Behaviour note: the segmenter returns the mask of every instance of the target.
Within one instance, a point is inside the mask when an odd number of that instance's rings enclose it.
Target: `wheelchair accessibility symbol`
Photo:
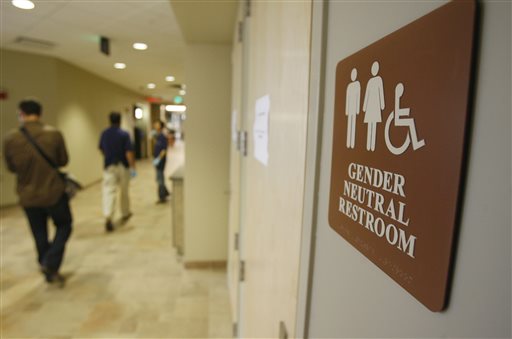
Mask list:
[[[387,119],[385,127],[385,143],[390,152],[396,155],[403,154],[407,149],[412,141],[412,146],[414,151],[426,145],[424,140],[418,141],[415,123],[413,118],[408,118],[410,113],[410,108],[400,108],[400,99],[404,92],[404,87],[402,83],[399,83],[395,89],[395,109],[390,114]],[[399,147],[395,147],[390,140],[390,130],[391,122],[393,122],[395,127],[409,127],[409,132],[403,144]]]
[[[395,96],[394,109],[389,115],[385,124],[385,133],[384,137],[386,146],[391,153],[397,155],[402,155],[412,143],[413,150],[417,150],[426,145],[424,140],[418,140],[415,123],[414,119],[410,117],[410,108],[401,108],[400,101],[405,89],[403,83],[398,83],[395,88]],[[373,77],[367,83],[362,109],[365,113],[364,121],[367,125],[367,143],[366,147],[368,151],[375,152],[376,145],[377,125],[382,122],[382,112],[385,108],[383,79],[378,75],[379,71],[379,61],[374,61],[370,70]],[[360,84],[357,78],[357,69],[354,68],[351,73],[351,78],[352,82],[347,85],[345,113],[348,119],[347,130],[347,148],[355,148],[356,120],[360,112],[360,97],[361,95]],[[391,142],[390,133],[391,127],[407,127],[409,131],[404,141],[400,146],[396,146]]]

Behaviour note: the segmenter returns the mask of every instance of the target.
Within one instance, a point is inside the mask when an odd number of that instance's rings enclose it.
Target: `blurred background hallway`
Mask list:
[[[66,286],[62,288],[47,284],[39,272],[34,255],[33,241],[23,213],[19,207],[0,209],[1,220],[2,257],[1,264],[1,338],[35,337],[58,338],[84,337],[91,338],[150,338],[231,337],[231,322],[227,288],[224,269],[184,269],[179,257],[172,246],[171,203],[157,204],[156,186],[153,168],[150,161],[138,162],[138,176],[131,181],[130,194],[132,203],[133,217],[123,225],[118,224],[114,233],[106,233],[101,208],[101,183],[97,183],[81,192],[72,202],[74,217],[74,231],[68,246],[62,273],[68,277]],[[171,173],[183,159],[184,146],[178,142],[170,152],[167,169]]]

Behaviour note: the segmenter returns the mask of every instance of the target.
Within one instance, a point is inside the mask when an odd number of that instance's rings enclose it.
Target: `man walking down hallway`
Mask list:
[[[4,141],[4,154],[8,169],[17,175],[17,192],[19,196],[19,201],[25,212],[35,241],[41,271],[49,283],[55,282],[64,283],[64,278],[58,273],[62,263],[66,244],[72,229],[72,218],[68,198],[65,193],[65,186],[62,178],[55,167],[64,166],[68,163],[68,156],[64,140],[60,132],[54,128],[42,123],[40,119],[42,107],[36,100],[25,100],[19,103],[19,117],[22,123],[20,129],[11,132]],[[47,224],[48,218],[52,219],[56,227],[56,232],[52,241],[49,240],[48,228]]]
[[[103,189],[103,211],[106,219],[105,226],[107,232],[112,232],[114,229],[113,218],[115,209],[118,187],[120,192],[120,205],[122,221],[127,221],[131,216],[129,196],[129,184],[130,176],[135,178],[135,159],[133,150],[133,146],[128,133],[120,128],[121,120],[121,114],[117,112],[112,112],[109,117],[111,126],[103,131],[100,139],[99,148],[102,152],[104,156]]]
[[[167,157],[168,141],[167,136],[164,134],[163,129],[165,127],[165,123],[162,121],[156,121],[153,126],[156,133],[155,138],[155,143],[153,153],[153,165],[155,166],[156,174],[156,179],[158,187],[158,203],[165,203],[169,195],[170,195],[165,183],[164,171],[165,169]],[[174,131],[169,133],[174,137]]]

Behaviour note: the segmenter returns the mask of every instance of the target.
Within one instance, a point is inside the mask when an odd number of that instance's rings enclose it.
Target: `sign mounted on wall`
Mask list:
[[[457,218],[460,187],[462,180],[466,123],[468,113],[476,6],[474,1],[454,1],[430,13],[341,61],[337,64],[332,165],[329,210],[329,223],[333,229],[422,303],[432,311],[440,311],[445,308]]]

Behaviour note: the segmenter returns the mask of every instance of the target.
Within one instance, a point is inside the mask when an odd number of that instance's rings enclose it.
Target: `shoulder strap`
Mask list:
[[[24,134],[27,139],[33,146],[38,152],[48,163],[51,167],[57,170],[58,170],[58,166],[55,164],[53,160],[48,157],[37,143],[30,134],[26,128],[22,126],[20,129],[21,133]]]

